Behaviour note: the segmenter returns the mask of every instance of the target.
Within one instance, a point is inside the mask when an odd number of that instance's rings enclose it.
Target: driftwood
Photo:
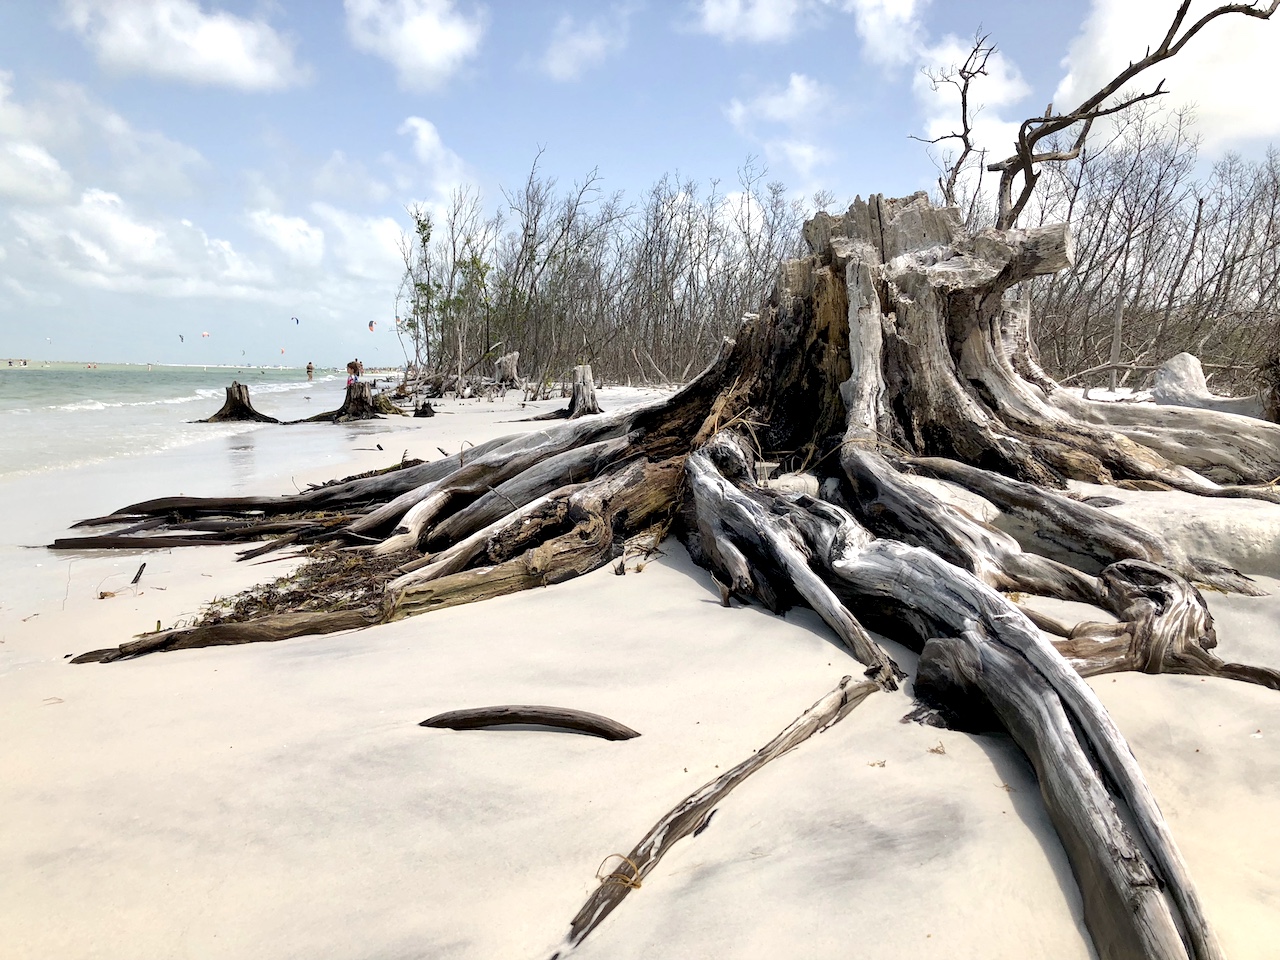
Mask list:
[[[689,795],[658,821],[626,857],[619,857],[619,866],[602,880],[600,885],[573,919],[563,948],[551,957],[556,960],[565,952],[577,946],[618,906],[631,890],[640,888],[642,881],[676,842],[705,828],[719,803],[749,776],[771,761],[785,754],[815,734],[824,732],[842,719],[878,688],[871,682],[854,683],[852,677],[844,677],[834,690],[815,703],[776,737],[750,757]]]
[[[349,610],[347,611],[292,614],[258,620],[251,623],[224,623],[201,627],[166,630],[145,634],[133,641],[114,648],[92,651],[73,658],[72,663],[107,662],[131,658],[154,652],[256,642],[271,642],[302,636],[338,632],[367,626],[378,621],[376,610]]]
[[[955,211],[937,210],[921,196],[858,201],[841,216],[820,215],[805,225],[811,256],[782,264],[772,295],[692,383],[655,404],[574,419],[522,435],[495,439],[436,461],[280,497],[164,498],[131,505],[91,524],[126,528],[103,534],[142,548],[159,537],[194,534],[180,524],[312,522],[271,536],[339,550],[351,568],[320,593],[286,625],[290,636],[345,628],[353,615],[378,623],[551,584],[618,562],[632,539],[653,543],[673,529],[731,597],[781,611],[798,604],[813,608],[873,683],[892,691],[903,674],[871,632],[877,631],[920,653],[914,689],[935,721],[1009,731],[1037,769],[1045,802],[1080,882],[1090,934],[1100,956],[1212,960],[1220,955],[1187,871],[1131,752],[1080,674],[1122,669],[1192,672],[1275,686],[1275,671],[1217,660],[1211,618],[1196,585],[1255,594],[1258,586],[1228,565],[1064,494],[1067,479],[1174,489],[1202,496],[1280,500],[1280,426],[1211,411],[1088,403],[1057,387],[1036,362],[1027,301],[1005,297],[1022,280],[1071,267],[1072,241],[1065,226],[965,234]],[[174,640],[143,637],[98,660],[190,645],[280,639],[282,625],[274,614],[239,624],[196,624]],[[914,473],[946,478],[991,499],[1030,533],[1014,536],[947,505],[919,484]],[[1022,608],[1013,593],[1090,603],[1117,616],[1119,625],[1062,624]],[[760,484],[756,462],[814,475],[807,489]]]
[[[612,719],[582,710],[535,705],[505,705],[456,710],[438,714],[421,722],[419,726],[460,730],[480,729],[511,724],[527,724],[553,727],[590,734],[608,740],[626,740],[641,736],[638,732]]]
[[[261,413],[254,409],[250,399],[248,386],[234,381],[226,390],[226,398],[221,409],[205,420],[197,422],[214,423],[233,421],[247,421],[269,423],[281,423],[277,419]]]

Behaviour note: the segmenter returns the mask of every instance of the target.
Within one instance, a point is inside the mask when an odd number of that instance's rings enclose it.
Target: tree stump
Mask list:
[[[234,381],[226,390],[226,399],[221,409],[209,418],[196,422],[213,423],[240,421],[271,423],[281,423],[277,419],[256,411],[251,404],[248,385]]]
[[[656,403],[598,414],[590,367],[575,367],[571,406],[550,415],[570,422],[479,444],[429,464],[274,498],[168,498],[130,505],[89,523],[131,523],[131,535],[112,539],[139,545],[191,521],[248,522],[350,506],[352,516],[293,532],[289,541],[345,546],[342,572],[307,594],[307,609],[237,624],[233,634],[214,623],[183,630],[184,648],[350,629],[349,615],[383,622],[564,581],[625,558],[628,540],[659,540],[672,528],[728,596],[779,612],[800,604],[812,609],[873,683],[894,692],[905,675],[871,631],[880,632],[919,654],[912,690],[942,720],[981,716],[1009,732],[1036,770],[1045,806],[1080,884],[1086,924],[1102,960],[1221,960],[1222,955],[1174,839],[1124,738],[1081,675],[1116,669],[1180,672],[1280,686],[1276,671],[1223,662],[1213,654],[1212,619],[1195,584],[1250,594],[1257,588],[1225,564],[1060,492],[1068,480],[1172,488],[1195,495],[1280,501],[1280,426],[1206,409],[1085,402],[1058,387],[1037,365],[1024,301],[1005,297],[1020,281],[1070,268],[1073,244],[1065,226],[967,233],[954,209],[937,210],[922,195],[856,201],[842,216],[820,214],[804,227],[811,255],[781,264],[773,293],[699,377]],[[917,472],[945,478],[978,493],[1036,533],[1021,540],[943,502],[912,479]],[[1100,625],[1055,624],[1021,609],[1022,594],[1089,603],[1121,621]],[[814,493],[758,484],[760,460],[812,474]],[[368,406],[369,387],[358,383],[331,420]],[[166,636],[159,647],[128,643],[100,660],[174,648]]]
[[[495,369],[494,378],[496,386],[501,389],[519,389],[522,385],[519,376],[517,367],[519,358],[519,351],[513,351],[498,358],[495,362]]]
[[[347,385],[344,402],[340,408],[313,416],[297,422],[347,422],[355,420],[381,419],[374,402],[371,386],[368,382],[358,381]]]
[[[567,416],[569,420],[588,415],[600,414],[601,410],[598,405],[591,366],[587,364],[574,366],[573,375],[572,392]]]

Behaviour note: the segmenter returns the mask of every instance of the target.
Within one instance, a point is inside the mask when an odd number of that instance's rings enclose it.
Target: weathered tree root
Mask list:
[[[564,946],[550,958],[555,960],[581,943],[626,897],[631,890],[640,888],[642,881],[676,842],[701,830],[708,822],[716,806],[737,786],[767,763],[785,754],[813,735],[824,732],[842,719],[879,687],[873,682],[855,683],[851,677],[844,677],[835,689],[815,703],[776,737],[750,757],[689,795],[658,821],[621,862],[623,866],[606,876],[573,919]]]
[[[531,724],[558,728],[585,733],[608,740],[619,741],[639,737],[640,733],[610,718],[582,710],[538,705],[504,705],[462,709],[440,713],[420,722],[419,726],[457,730],[472,730],[512,724]]]
[[[922,652],[915,691],[960,721],[995,723],[1009,730],[1037,768],[1044,798],[1084,893],[1087,925],[1101,956],[1215,960],[1220,954],[1167,826],[1123,738],[1079,673],[1113,669],[1195,672],[1275,686],[1275,672],[1216,660],[1211,617],[1191,581],[1252,594],[1257,586],[1214,558],[1189,557],[1177,544],[1048,490],[1073,479],[1170,487],[1202,495],[1280,499],[1280,489],[1261,486],[1280,472],[1280,428],[1255,421],[1245,441],[1230,441],[1236,418],[1199,410],[1194,424],[1213,440],[1216,466],[1187,447],[1187,420],[1128,425],[1068,398],[1036,366],[1021,302],[1003,299],[1013,283],[1070,265],[1071,243],[1065,227],[963,235],[954,211],[937,211],[921,197],[855,203],[842,217],[820,216],[805,227],[815,255],[782,265],[774,294],[700,377],[662,403],[563,423],[534,434],[495,440],[431,464],[276,498],[168,498],[130,506],[107,519],[133,528],[110,536],[139,545],[192,521],[264,523],[314,510],[339,511],[354,519],[311,535],[350,547],[355,563],[306,602],[351,605],[362,562],[378,568],[379,606],[362,614],[379,622],[558,582],[617,560],[628,537],[674,522],[695,560],[712,570],[728,596],[757,600],[777,612],[800,602],[813,608],[881,687],[892,688],[900,675],[868,627]],[[939,501],[909,475],[910,469],[949,478],[989,497],[1035,532],[1021,541]],[[1080,601],[1112,611],[1122,624],[1070,626],[1019,610],[1000,590]],[[813,473],[813,494],[787,493],[755,482],[754,457]],[[248,622],[238,631],[184,634],[179,645],[281,638]],[[145,637],[115,653],[124,657],[179,644]],[[328,627],[322,611],[291,623],[292,636]],[[1036,626],[1058,634],[1057,648]]]

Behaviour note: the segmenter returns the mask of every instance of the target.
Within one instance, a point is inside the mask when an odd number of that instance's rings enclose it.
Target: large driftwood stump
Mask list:
[[[310,520],[276,542],[331,544],[346,567],[290,619],[250,618],[233,631],[213,623],[119,649],[124,657],[168,648],[274,639],[347,628],[344,610],[382,622],[556,583],[616,562],[635,542],[655,543],[673,529],[728,596],[777,610],[810,606],[872,682],[897,697],[903,674],[873,630],[921,654],[913,688],[933,717],[962,726],[976,718],[1009,732],[1037,770],[1044,802],[1080,883],[1092,943],[1103,960],[1217,960],[1222,955],[1178,849],[1126,741],[1081,676],[1106,670],[1178,671],[1277,686],[1278,673],[1215,658],[1212,619],[1196,584],[1253,594],[1257,586],[1225,564],[1066,496],[1067,479],[1174,489],[1205,497],[1250,497],[1280,502],[1280,426],[1208,410],[1085,402],[1058,387],[1037,364],[1026,300],[1007,296],[1021,280],[1071,268],[1071,233],[1063,226],[966,234],[956,210],[934,209],[923,194],[897,200],[874,196],[837,216],[821,214],[805,226],[811,255],[781,264],[774,291],[699,377],[664,400],[492,440],[430,464],[281,497],[166,498],[128,506],[98,523],[132,524],[111,539],[138,545],[210,520],[263,523],[345,509],[340,521]],[[1034,533],[1020,540],[947,505],[917,482],[916,472],[944,478],[990,499]],[[1093,604],[1121,623],[1063,625],[1021,609],[1020,594]],[[576,397],[562,417],[591,408],[591,373],[575,370]],[[764,461],[803,476],[790,485],[757,480]]]
[[[277,419],[256,411],[251,404],[248,386],[234,380],[226,390],[226,398],[224,404],[220,410],[208,418],[197,422],[216,423],[234,421],[245,421],[269,423],[281,423]]]

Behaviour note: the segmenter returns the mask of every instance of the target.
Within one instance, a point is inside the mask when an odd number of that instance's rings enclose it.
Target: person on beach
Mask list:
[[[357,380],[364,375],[364,367],[361,361],[357,357],[354,362],[356,367],[356,374]]]
[[[310,360],[306,366],[307,381],[309,382],[313,381],[314,373],[314,365]]]
[[[357,365],[357,361],[350,361],[347,365],[347,374],[348,372],[347,386],[349,387],[358,380]]]

